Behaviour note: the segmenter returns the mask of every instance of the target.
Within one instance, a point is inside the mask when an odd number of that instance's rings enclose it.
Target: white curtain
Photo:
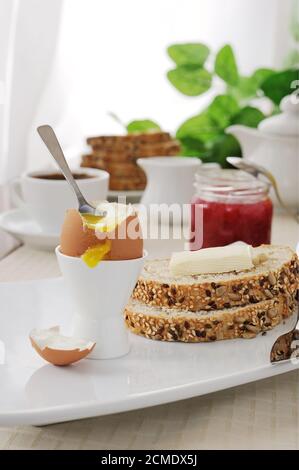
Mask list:
[[[59,55],[63,57],[64,76],[68,76],[68,100],[65,107],[63,120],[60,124],[59,133],[69,154],[80,154],[87,134],[121,132],[122,128],[108,116],[107,111],[113,111],[126,122],[132,119],[147,117],[157,120],[166,130],[174,131],[183,120],[195,113],[210,100],[213,91],[195,99],[182,96],[170,85],[165,76],[172,64],[165,51],[169,44],[178,42],[201,41],[209,45],[213,54],[225,43],[231,43],[236,53],[241,73],[246,74],[258,67],[281,67],[286,56],[290,39],[289,28],[293,0],[150,0],[111,0],[104,2],[97,0],[65,0],[59,44]]]
[[[25,169],[46,165],[49,160],[47,153],[35,132],[36,125],[47,121],[54,125],[68,156],[79,155],[87,134],[121,131],[120,127],[108,117],[107,111],[115,111],[124,121],[146,117],[155,119],[166,129],[173,130],[187,117],[195,113],[209,99],[208,95],[195,99],[182,96],[166,81],[165,74],[172,65],[165,52],[167,45],[177,42],[199,41],[207,43],[215,53],[221,45],[228,42],[233,45],[243,75],[260,66],[280,67],[287,53],[289,38],[289,24],[293,0],[153,0],[149,2],[145,0],[0,0],[0,81],[4,90],[4,104],[0,106],[0,177],[2,182],[17,176]]]
[[[1,73],[0,78],[3,90],[3,103],[1,107],[0,130],[0,177],[2,183],[20,174],[27,168],[29,159],[28,150],[28,138],[33,120],[52,69],[54,55],[58,37],[60,14],[63,0],[0,0],[0,24],[1,38],[0,69]],[[60,108],[59,101],[50,106]]]

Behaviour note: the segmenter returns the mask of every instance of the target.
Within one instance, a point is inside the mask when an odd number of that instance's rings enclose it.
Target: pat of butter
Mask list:
[[[242,244],[233,244],[223,247],[208,248],[195,251],[176,252],[172,254],[170,262],[170,271],[175,276],[191,275],[215,273],[223,273],[227,272],[248,270],[253,268],[252,254],[250,245]]]

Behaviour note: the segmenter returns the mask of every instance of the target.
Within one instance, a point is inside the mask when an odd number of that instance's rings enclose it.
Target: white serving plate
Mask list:
[[[27,212],[23,207],[18,209],[13,209],[0,214],[0,228],[25,244],[34,248],[48,251],[52,251],[59,243],[59,234],[44,233],[35,221]]]
[[[292,327],[295,321],[294,316],[285,323],[266,335],[250,340],[237,340],[198,344],[168,343],[153,341],[131,335],[132,346],[129,355],[119,359],[96,361],[87,359],[68,367],[57,367],[47,364],[38,356],[29,343],[28,334],[33,327],[46,327],[58,324],[62,327],[63,332],[67,334],[69,329],[73,310],[63,279],[0,284],[1,311],[0,316],[0,425],[40,425],[108,414],[146,407],[205,394],[293,370],[298,366],[290,362],[273,365],[268,361],[271,347],[278,336]]]

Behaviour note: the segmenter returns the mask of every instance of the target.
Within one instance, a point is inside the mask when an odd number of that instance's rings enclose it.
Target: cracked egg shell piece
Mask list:
[[[62,335],[59,333],[60,329],[56,326],[48,329],[35,329],[30,332],[29,338],[32,346],[41,357],[46,361],[57,366],[65,366],[76,362],[86,357],[93,349],[96,343]]]
[[[130,215],[118,225],[113,231],[107,232],[102,232],[97,235],[95,230],[85,225],[79,212],[75,209],[69,209],[66,213],[60,237],[60,252],[69,256],[79,257],[83,255],[87,249],[106,242],[108,238],[111,244],[110,251],[104,256],[103,260],[124,260],[140,258],[143,254],[143,242],[140,224],[136,213]],[[133,228],[134,234],[134,238],[129,237],[129,227]]]

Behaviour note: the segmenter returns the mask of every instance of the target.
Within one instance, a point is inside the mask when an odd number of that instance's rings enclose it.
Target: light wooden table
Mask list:
[[[41,428],[31,427],[0,428],[0,449],[161,449],[214,449],[218,448],[269,449],[299,449],[299,370],[287,374],[208,395],[161,406],[103,417],[53,425]],[[14,281],[52,277],[60,275],[54,254],[34,250],[27,247],[20,247],[0,261],[0,281]],[[273,229],[273,243],[286,244],[294,248],[299,240],[298,224],[281,214],[275,217]],[[159,251],[173,249],[167,240],[159,244]]]

